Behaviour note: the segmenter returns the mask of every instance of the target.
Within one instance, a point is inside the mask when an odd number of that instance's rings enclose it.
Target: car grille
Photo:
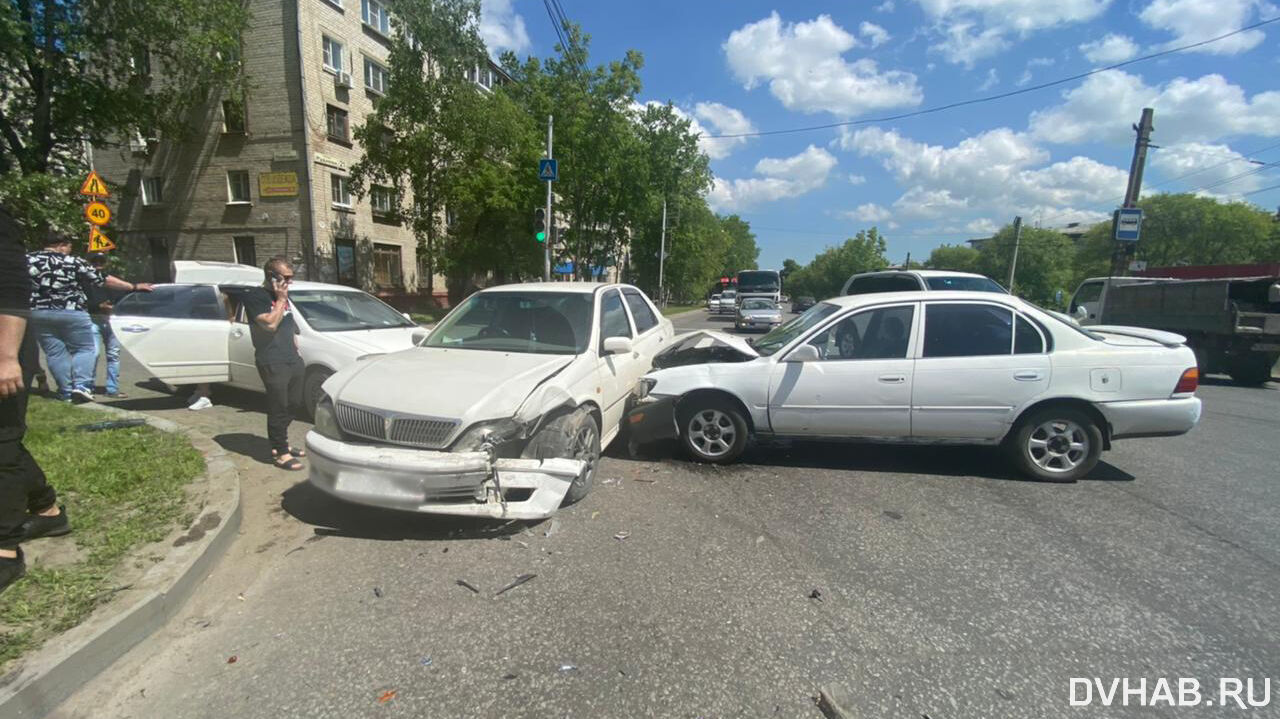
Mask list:
[[[336,406],[336,414],[339,425],[343,431],[363,438],[428,449],[439,449],[445,447],[458,425],[458,420],[428,417],[385,415],[376,411],[339,402]]]

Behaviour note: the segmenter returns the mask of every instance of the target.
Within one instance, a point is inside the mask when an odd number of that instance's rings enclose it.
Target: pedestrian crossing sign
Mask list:
[[[97,226],[91,227],[88,250],[94,252],[104,252],[116,249],[116,246]]]
[[[79,195],[98,198],[105,198],[110,196],[107,186],[95,169],[86,178],[80,189]]]

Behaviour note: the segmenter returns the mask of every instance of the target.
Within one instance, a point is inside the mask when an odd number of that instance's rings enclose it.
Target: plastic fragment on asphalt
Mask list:
[[[558,520],[552,519],[547,528],[544,532],[544,537],[551,537],[559,528],[559,524]]]
[[[853,716],[846,707],[852,705],[847,694],[836,689],[828,687],[822,687],[819,691],[819,695],[813,699],[817,707],[827,719],[848,719]]]
[[[764,542],[765,540],[764,536],[762,535],[761,535],[756,538],[755,543],[758,545]]]
[[[570,672],[574,672],[578,671],[578,667],[573,664],[566,663],[559,666],[559,672],[564,673]]]
[[[428,667],[432,666],[433,662],[432,657],[429,656],[422,658],[420,662],[421,666]]]
[[[238,656],[236,655],[232,655],[227,659],[226,663],[229,664],[235,664],[238,660]]]
[[[630,536],[630,532],[624,530],[617,533],[612,536],[617,540],[624,541]]]
[[[500,595],[525,583],[537,577],[537,574],[521,574],[513,581],[495,593],[495,597]]]
[[[891,519],[898,520],[903,519],[903,515],[897,511],[889,510],[884,510],[883,515]]]
[[[525,542],[520,540],[516,540],[516,543],[520,545],[523,548],[529,548],[529,544]]]
[[[465,580],[463,579],[456,579],[456,585],[467,588],[474,593],[479,594],[480,590]]]
[[[809,593],[808,597],[815,600],[820,601],[824,601],[822,593],[819,589],[815,588]]]
[[[373,589],[374,596],[377,598],[383,598],[383,592],[380,588],[375,586]]]
[[[602,485],[613,486],[619,486],[623,483],[621,478],[606,478],[602,480]]]
[[[653,484],[657,482],[657,479],[645,478],[638,478],[633,481],[644,483]]]
[[[394,699],[397,695],[397,691],[393,690],[387,690],[377,700],[379,704],[384,704]]]
[[[502,676],[502,680],[513,680],[518,678],[518,674],[514,673],[508,673]]]
[[[244,597],[243,593],[241,593],[237,595],[237,599],[240,601],[245,601],[245,597]]]

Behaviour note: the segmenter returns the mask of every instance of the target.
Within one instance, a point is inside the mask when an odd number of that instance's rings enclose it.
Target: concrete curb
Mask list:
[[[14,671],[0,679],[0,715],[12,719],[36,719],[52,712],[62,701],[175,616],[235,537],[241,521],[239,475],[226,452],[210,439],[166,420],[101,405],[85,406],[124,418],[137,418],[158,429],[185,435],[205,457],[209,499],[187,531],[170,547],[164,559],[146,571],[143,577],[105,606],[22,661]]]

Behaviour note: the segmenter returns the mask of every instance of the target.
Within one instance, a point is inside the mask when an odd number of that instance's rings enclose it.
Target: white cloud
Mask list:
[[[992,234],[998,231],[1001,227],[997,223],[989,218],[982,218],[971,221],[964,226],[966,230],[972,233],[979,234]]]
[[[1125,61],[1135,57],[1139,50],[1138,45],[1128,36],[1111,33],[1100,39],[1079,45],[1079,50],[1085,58],[1095,65],[1107,65]]]
[[[1171,192],[1217,184],[1217,187],[1207,187],[1199,193],[1221,197],[1234,197],[1260,188],[1266,177],[1263,173],[1242,175],[1258,168],[1247,160],[1244,155],[1223,144],[1193,143],[1164,145],[1150,151],[1148,156],[1151,172],[1148,177],[1160,177],[1166,181],[1186,177],[1173,185],[1161,188]]]
[[[1139,18],[1150,27],[1171,32],[1175,36],[1165,47],[1185,45],[1222,35],[1249,24],[1256,11],[1266,6],[1258,0],[1154,0],[1139,14]],[[1232,55],[1247,51],[1259,45],[1265,38],[1263,30],[1252,30],[1196,49],[1196,52],[1224,55]]]
[[[996,68],[990,68],[984,81],[978,88],[979,91],[986,91],[993,88],[999,84],[999,76]]]
[[[1027,67],[1044,67],[1053,66],[1055,62],[1054,58],[1046,57],[1038,57],[1028,60]]]
[[[523,17],[514,11],[511,0],[482,0],[479,27],[479,32],[489,52],[495,56],[508,50],[518,53],[524,52],[530,48],[530,41]]]
[[[891,35],[881,26],[864,20],[859,27],[859,33],[869,42],[871,47],[875,48],[887,42],[891,39]]]
[[[887,13],[892,12],[895,8],[895,4],[894,0],[886,0],[875,8],[876,12]]]
[[[867,182],[867,178],[865,176],[856,174],[849,174],[847,180],[848,178],[849,183],[856,186],[865,184]]]
[[[806,113],[828,112],[843,117],[853,117],[872,110],[919,105],[924,97],[914,74],[895,70],[881,71],[874,60],[868,58],[846,61],[842,55],[859,44],[857,39],[824,14],[809,22],[784,23],[774,11],[768,18],[746,25],[730,34],[723,46],[730,69],[748,90],[766,82],[772,94],[787,108]]]
[[[885,221],[894,215],[889,209],[874,203],[866,203],[857,207],[855,210],[838,213],[841,218],[873,223]]]
[[[1019,87],[1022,87],[1029,84],[1033,77],[1031,70],[1029,68],[1024,70],[1018,79],[1015,84]]]
[[[747,142],[749,138],[743,137],[719,138],[710,138],[705,135],[735,134],[756,132],[755,126],[740,110],[715,102],[701,102],[694,106],[694,122],[701,121],[699,143],[704,152],[712,159],[720,159],[728,156],[738,146]],[[701,131],[702,124],[710,128],[710,132]]]
[[[824,186],[838,159],[824,149],[811,145],[799,154],[786,158],[763,158],[756,164],[754,171],[757,177],[729,180],[716,178],[707,197],[708,203],[715,211],[731,211],[781,199],[800,196]]]
[[[1118,70],[1109,70],[1089,77],[1080,85],[1063,93],[1064,103],[1031,114],[1030,131],[1037,139],[1057,143],[1077,143],[1091,141],[1131,143],[1133,139],[1131,126],[1138,118],[1138,108],[1149,107],[1155,109],[1155,131],[1153,141],[1160,144],[1212,141],[1232,135],[1280,136],[1280,91],[1260,92],[1249,98],[1241,87],[1230,83],[1220,75],[1210,74],[1193,80],[1179,77],[1157,87],[1147,86],[1141,77]]]
[[[941,53],[950,62],[971,67],[977,60],[995,55],[1010,45],[1009,36],[1025,37],[1034,31],[1092,20],[1104,12],[1113,0],[915,0],[934,25],[934,32],[943,38],[931,48]]]

